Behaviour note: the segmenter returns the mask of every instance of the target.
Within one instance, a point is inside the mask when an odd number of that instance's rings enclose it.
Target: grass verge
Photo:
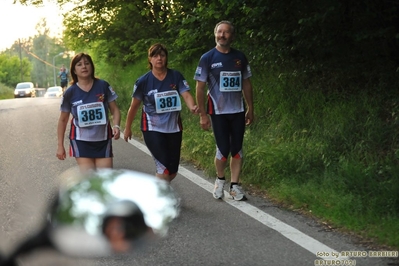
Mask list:
[[[299,77],[278,74],[259,69],[254,71],[253,82],[256,122],[246,129],[244,145],[244,161],[241,180],[245,189],[255,188],[265,192],[271,200],[280,202],[288,208],[302,211],[329,223],[334,227],[350,231],[362,237],[370,239],[377,245],[386,245],[392,249],[399,249],[399,194],[399,166],[398,162],[399,146],[399,139],[396,121],[399,121],[398,112],[391,112],[390,105],[394,98],[383,96],[370,95],[365,88],[356,95],[337,93],[324,94],[319,88],[320,84],[308,84]],[[182,159],[193,163],[205,171],[208,176],[215,176],[213,158],[215,154],[215,145],[212,132],[205,132],[200,129],[198,116],[190,114],[186,107],[182,109],[183,129]],[[120,68],[104,64],[96,65],[99,72],[116,90],[119,96],[118,102],[124,120],[129,107],[134,83],[137,78],[146,72],[147,59],[141,59],[136,65]],[[193,77],[197,62],[182,65],[170,60],[170,67],[181,71],[192,88],[191,94],[195,95],[195,83]],[[139,117],[136,117],[132,127],[135,136],[141,137]]]

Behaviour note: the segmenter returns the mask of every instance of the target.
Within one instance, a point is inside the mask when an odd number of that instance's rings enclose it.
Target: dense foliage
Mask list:
[[[143,53],[143,48],[155,41],[162,41],[180,55],[180,60],[190,60],[206,49],[213,46],[213,28],[216,22],[225,19],[233,21],[237,27],[238,35],[236,46],[247,51],[254,67],[265,66],[269,68],[277,68],[285,74],[305,75],[312,82],[321,82],[325,85],[319,89],[346,91],[350,84],[379,84],[397,80],[397,65],[399,61],[399,2],[387,0],[377,1],[373,0],[357,1],[336,0],[310,1],[237,0],[233,1],[224,0],[176,1],[151,0],[146,1],[132,0],[90,0],[82,1],[56,0],[61,5],[74,2],[77,7],[65,17],[66,32],[65,39],[76,49],[92,45],[101,50],[101,55],[108,59],[130,62]],[[18,0],[22,3],[37,4],[41,0]]]
[[[12,56],[5,54],[0,54],[0,83],[4,84],[11,87],[15,87],[16,84],[22,80],[30,80],[30,75],[31,65],[29,61],[25,58],[21,60],[18,56]]]

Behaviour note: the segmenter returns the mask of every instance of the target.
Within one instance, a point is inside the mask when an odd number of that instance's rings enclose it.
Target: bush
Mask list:
[[[1,83],[0,84],[0,99],[9,99],[14,98],[14,89],[7,86]]]

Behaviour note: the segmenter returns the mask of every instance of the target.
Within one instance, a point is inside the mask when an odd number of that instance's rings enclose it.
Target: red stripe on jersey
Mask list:
[[[76,127],[73,122],[73,117],[71,120],[71,126],[70,135],[70,139],[75,139],[76,137]]]
[[[148,131],[148,122],[146,118],[146,114],[143,109],[142,114],[142,120],[141,118],[142,124],[142,130],[144,131]]]
[[[214,106],[211,98],[208,94],[208,114],[212,115],[213,113],[214,115]]]

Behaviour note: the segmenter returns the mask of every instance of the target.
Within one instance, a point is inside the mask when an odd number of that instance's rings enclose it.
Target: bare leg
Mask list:
[[[77,157],[76,160],[80,170],[83,173],[85,173],[91,170],[96,170],[95,159],[93,158],[91,158]]]
[[[233,158],[233,156],[230,160],[231,179],[231,182],[238,183],[239,181],[239,176],[241,171],[242,163],[242,158]]]
[[[176,177],[177,173],[174,174],[170,175],[169,176],[169,182],[170,182]]]
[[[169,177],[168,176],[170,175],[164,174],[159,174],[157,172],[155,176],[161,179],[169,182]]]
[[[168,182],[170,182],[169,177],[169,175],[167,174],[162,174],[156,173],[156,177],[157,177]]]
[[[225,173],[225,169],[227,164],[227,161],[220,160],[215,157],[214,162],[216,169],[216,173],[218,177],[224,177]]]
[[[89,158],[77,157],[76,160],[82,173],[89,172],[87,171],[94,170],[94,171],[100,168],[112,168],[113,166],[113,159],[111,158]]]
[[[156,173],[156,177],[157,177],[166,181],[170,183],[175,177],[176,177],[177,173],[171,175],[165,174],[160,174]]]
[[[113,168],[113,158],[97,158],[96,157],[95,162],[96,169],[103,168]]]

